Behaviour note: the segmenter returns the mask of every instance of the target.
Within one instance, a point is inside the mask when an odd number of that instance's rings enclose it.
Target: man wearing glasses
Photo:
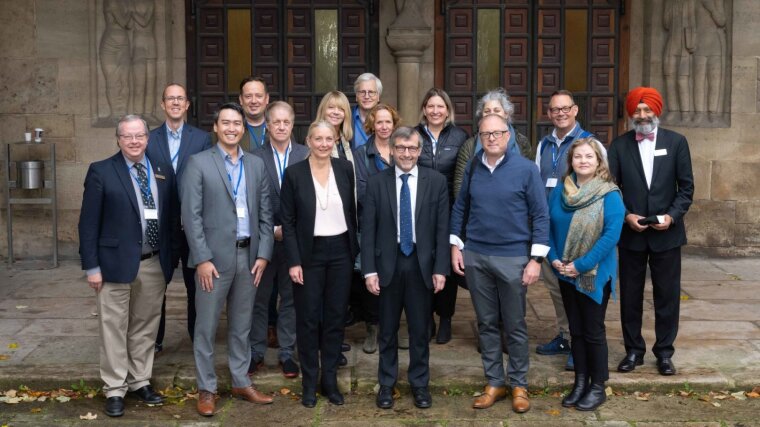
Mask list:
[[[351,148],[355,149],[366,143],[369,137],[364,129],[364,125],[368,112],[378,104],[381,96],[383,87],[379,78],[372,73],[363,73],[355,80],[354,87],[357,105],[352,108],[352,122],[354,135],[351,141]]]
[[[211,140],[208,133],[185,123],[185,115],[189,108],[190,104],[185,87],[177,83],[171,83],[165,87],[162,95],[161,106],[166,116],[165,124],[151,130],[146,153],[149,158],[171,166],[171,171],[175,176],[175,184],[179,183],[185,166],[189,157],[211,147]],[[187,295],[187,329],[192,342],[196,315],[195,304],[195,269],[188,267],[189,248],[184,233],[180,233],[180,255],[182,262],[182,272]],[[165,297],[161,310],[161,318],[155,345],[156,353],[162,351],[165,332]],[[174,190],[178,195],[178,188]]]
[[[148,404],[161,404],[163,399],[151,386],[155,339],[166,285],[171,279],[179,254],[179,209],[174,178],[169,166],[156,159],[151,160],[145,154],[148,143],[148,126],[139,115],[127,115],[118,122],[116,133],[119,152],[108,159],[91,164],[86,176],[79,225],[80,252],[82,267],[86,272],[88,284],[96,292],[100,337],[100,374],[104,384],[103,391],[107,398],[105,414],[116,418],[124,413],[124,397],[128,390]]]
[[[583,130],[576,120],[579,109],[575,103],[571,92],[566,90],[558,90],[551,95],[547,111],[547,115],[551,120],[554,126],[552,133],[546,136],[539,142],[535,161],[539,168],[542,181],[544,185],[547,199],[557,185],[561,185],[561,181],[567,169],[567,154],[568,148],[575,139],[593,136],[590,132]],[[549,291],[555,310],[558,329],[558,335],[549,342],[536,346],[536,353],[544,355],[551,355],[565,354],[569,355],[564,369],[572,371],[574,367],[572,356],[570,352],[569,331],[569,323],[563,304],[558,280],[549,263],[545,261],[542,265],[542,274],[544,283]]]
[[[380,353],[378,371],[379,391],[376,398],[378,408],[389,409],[393,406],[393,390],[398,376],[398,333],[401,311],[405,310],[409,333],[409,364],[407,376],[412,392],[415,406],[428,409],[433,402],[428,389],[429,377],[429,330],[432,294],[442,290],[449,270],[448,235],[449,204],[446,178],[435,170],[417,166],[422,140],[418,132],[410,127],[401,127],[390,136],[390,143],[396,165],[369,177],[363,207],[361,245],[362,251],[362,271],[368,291],[379,296],[379,330],[378,341]]]
[[[507,388],[503,360],[499,319],[503,320],[509,356],[508,375],[511,391],[513,412],[522,413],[531,409],[527,389],[527,374],[529,366],[529,354],[527,328],[525,317],[527,287],[538,280],[543,259],[549,251],[549,219],[547,203],[538,169],[523,156],[506,154],[509,139],[508,120],[498,115],[492,114],[484,117],[479,124],[479,134],[483,149],[477,152],[466,169],[461,189],[452,210],[450,227],[451,261],[454,272],[466,277],[477,318],[481,356],[487,381],[484,391],[472,404],[475,409],[485,409],[507,396]]]

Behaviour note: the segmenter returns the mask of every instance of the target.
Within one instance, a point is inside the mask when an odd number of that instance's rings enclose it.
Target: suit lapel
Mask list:
[[[418,172],[417,187],[415,205],[415,224],[418,224],[419,219],[423,205],[422,200],[426,200],[425,196],[426,196],[428,189],[428,178],[427,174],[423,174],[422,170],[418,166]]]
[[[331,158],[331,164],[333,172],[341,199],[343,203],[344,212],[347,218],[348,216],[349,209],[350,191],[353,191],[350,187],[350,183],[346,174],[342,173],[343,171],[335,167],[337,159]]]
[[[396,195],[396,179],[395,168],[393,172],[388,174],[388,179],[386,179],[386,187],[388,199],[389,199],[392,213],[392,217],[395,225],[397,226],[398,218],[399,214],[398,209],[398,203]]]
[[[158,193],[158,198],[159,220],[162,216],[165,207],[169,201],[167,192],[166,179],[160,179],[159,176],[165,177],[167,171],[162,170],[161,166],[152,162],[150,164],[156,181],[156,185]]]
[[[212,150],[212,157],[215,165],[220,175],[220,177],[224,183],[230,197],[234,201],[234,196],[232,186],[224,164],[224,160],[221,155],[218,148],[216,150]]]
[[[158,128],[159,138],[159,150],[161,154],[163,163],[171,163],[171,157],[169,148],[168,143],[168,135],[166,129],[166,124],[164,123]]]
[[[251,158],[250,159],[251,154],[245,154],[241,160],[243,161],[245,177],[246,185],[246,196],[247,208],[249,213],[253,211],[254,195],[253,193],[255,189],[254,184],[254,173],[253,166]]]
[[[643,188],[647,188],[646,178],[644,172],[642,159],[640,153],[638,146],[639,143],[634,138],[635,133],[631,133],[628,141],[629,153],[631,160],[635,166],[644,185]]]
[[[180,144],[177,161],[177,167],[176,171],[178,172],[183,168],[184,163],[188,156],[189,145],[191,138],[191,130],[186,122],[183,126],[183,130],[181,135]],[[168,140],[168,135],[166,136],[167,140]]]
[[[125,189],[128,198],[136,214],[140,217],[139,207],[134,187],[132,183],[132,179],[123,155],[120,152],[118,155],[113,157],[113,165],[117,175]]]
[[[657,137],[655,143],[655,154],[657,150],[664,149],[668,152],[670,147],[670,141],[665,132],[659,128]],[[674,154],[669,152],[663,156],[659,156],[655,155],[653,159],[653,168],[651,181],[653,185],[655,183],[658,172],[661,168],[665,160],[668,155],[672,155]]]
[[[273,183],[277,184],[279,181],[279,174],[278,165],[276,165],[273,157],[275,148],[271,144],[267,144],[265,147],[263,159],[262,159],[265,165],[265,168],[271,179]],[[279,197],[280,191],[279,185],[275,185],[274,191],[277,197]]]

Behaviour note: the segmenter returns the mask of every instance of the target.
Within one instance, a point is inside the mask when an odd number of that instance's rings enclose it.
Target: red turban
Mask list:
[[[632,117],[639,103],[645,103],[658,117],[661,115],[663,106],[663,100],[661,94],[656,89],[642,86],[633,89],[628,93],[626,101],[626,109],[629,117]]]

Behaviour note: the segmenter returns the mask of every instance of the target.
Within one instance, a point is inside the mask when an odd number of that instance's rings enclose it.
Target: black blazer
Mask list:
[[[611,144],[608,154],[609,167],[612,174],[621,190],[627,214],[632,213],[646,217],[667,214],[673,218],[673,223],[669,229],[660,232],[651,228],[639,233],[627,226],[623,227],[619,243],[621,247],[631,250],[660,252],[687,244],[686,232],[683,219],[693,201],[694,183],[689,147],[685,136],[659,127],[655,144],[655,150],[666,150],[666,154],[654,157],[651,188],[647,188],[646,180],[634,131],[630,131],[616,138]]]
[[[270,197],[274,220],[274,225],[282,225],[282,221],[280,215],[280,199],[279,166],[274,162],[272,147],[267,138],[265,145],[253,151],[253,154],[262,159],[264,163],[268,178],[270,179],[270,186],[274,194]],[[307,158],[309,151],[308,147],[291,140],[291,150],[288,156],[286,168]]]
[[[398,208],[397,204],[395,168],[390,168],[369,177],[362,216],[361,257],[363,274],[378,273],[381,287],[385,287],[390,283],[395,271],[396,259],[398,250],[397,225]],[[449,228],[449,202],[446,178],[435,170],[418,166],[417,192],[415,210],[416,253],[420,268],[427,287],[432,290],[432,274],[448,275],[450,266]]]
[[[211,147],[211,138],[209,133],[185,123],[183,127],[181,138],[181,142],[177,158],[176,184],[181,182],[181,178],[184,167],[190,156],[205,150]],[[151,161],[159,162],[169,166],[170,171],[174,173],[172,165],[168,142],[168,137],[166,127],[166,123],[162,123],[161,125],[151,131],[146,154]]]
[[[285,248],[288,266],[308,265],[312,254],[314,225],[316,209],[316,195],[309,161],[302,161],[287,168],[281,190],[280,213],[282,221]],[[352,164],[346,160],[331,158],[332,168],[341,198],[350,241],[351,252],[350,257],[353,262],[358,252],[356,206],[354,192],[354,174]]]
[[[135,280],[138,272],[142,250],[143,235],[137,198],[124,156],[119,152],[110,158],[90,164],[84,183],[84,192],[79,222],[80,255],[83,269],[87,270],[99,266],[104,282],[129,283]],[[170,281],[179,256],[179,203],[171,167],[153,160],[150,164],[157,183],[159,216],[159,250],[160,262],[166,283]]]

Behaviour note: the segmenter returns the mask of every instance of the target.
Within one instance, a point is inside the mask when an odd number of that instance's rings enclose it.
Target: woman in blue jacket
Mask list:
[[[568,316],[572,343],[571,351],[575,362],[575,382],[572,390],[562,401],[562,405],[584,411],[594,410],[606,400],[605,383],[608,378],[608,352],[604,321],[608,300],[615,287],[617,262],[616,245],[619,239],[624,218],[625,209],[620,192],[609,172],[605,150],[600,142],[593,138],[583,138],[574,142],[569,149],[567,174],[561,184],[556,187],[549,199],[550,221],[550,245],[549,260],[559,279],[563,303]]]

